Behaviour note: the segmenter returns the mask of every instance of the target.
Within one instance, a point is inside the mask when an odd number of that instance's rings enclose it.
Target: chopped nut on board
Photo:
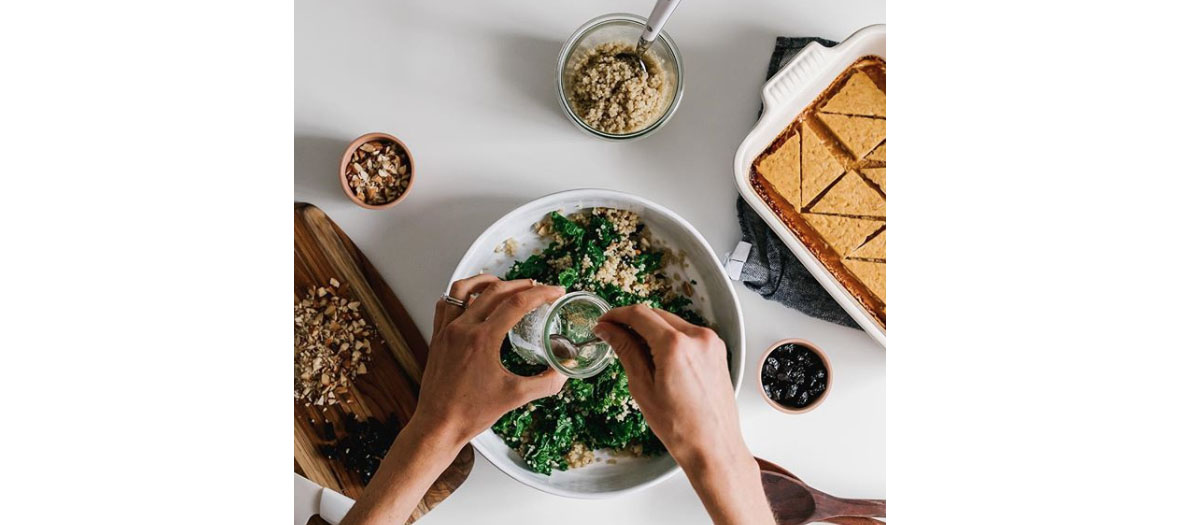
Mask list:
[[[373,332],[361,313],[359,301],[351,301],[340,293],[338,281],[334,278],[329,280],[330,287],[310,287],[305,297],[294,302],[294,397],[308,405],[326,406],[336,404],[346,395],[353,380],[368,371],[365,362],[370,361],[372,349],[370,342]]]

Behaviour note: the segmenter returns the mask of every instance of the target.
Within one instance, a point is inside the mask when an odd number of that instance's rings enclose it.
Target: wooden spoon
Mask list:
[[[807,486],[796,476],[782,467],[760,458],[755,458],[761,469],[764,489],[779,525],[808,523],[816,521],[824,521],[840,525],[885,525],[882,521],[867,516],[885,517],[885,500],[846,500],[831,496]],[[858,509],[869,509],[870,514],[861,514],[853,512]],[[829,512],[840,512],[833,515]],[[823,507],[818,503],[824,502]]]

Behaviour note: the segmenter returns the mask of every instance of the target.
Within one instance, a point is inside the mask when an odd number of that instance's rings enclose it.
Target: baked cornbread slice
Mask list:
[[[809,203],[841,175],[843,168],[841,164],[831,151],[826,147],[808,121],[802,125],[802,198],[801,202],[803,206]]]
[[[865,285],[871,293],[883,302],[886,302],[886,267],[885,263],[872,262],[848,259],[844,259],[843,263],[859,281]]]
[[[879,186],[882,192],[886,192],[886,168],[864,168],[860,171],[867,178]]]
[[[816,117],[828,127],[844,147],[857,159],[862,159],[886,139],[886,123],[884,119],[823,113],[818,113]]]
[[[879,146],[872,151],[867,157],[866,155],[866,160],[871,160],[885,162],[886,160],[886,143],[882,142]]]
[[[886,260],[886,230],[882,232],[866,242],[861,246],[852,251],[848,256],[849,258],[872,259]]]
[[[810,209],[811,212],[844,215],[880,217],[884,218],[886,214],[886,203],[884,198],[867,184],[861,176],[853,171],[849,171]]]
[[[886,97],[884,92],[880,90],[868,75],[859,71],[852,75],[842,88],[824,105],[819,110],[824,112],[853,115],[886,117]]]
[[[797,133],[790,137],[774,152],[766,156],[757,164],[755,169],[765,177],[776,192],[795,208],[799,208],[803,205],[800,201],[801,183],[801,140]]]
[[[805,214],[802,215],[807,221],[819,234],[828,245],[841,257],[864,242],[866,238],[881,227],[884,223],[876,220],[824,215]]]
[[[801,112],[753,162],[750,171],[752,188],[790,232],[883,329],[886,316],[885,289],[885,164],[886,158],[885,83],[885,61],[879,57],[865,56],[853,63]],[[789,193],[783,196],[783,181],[771,182],[763,171],[765,161],[796,134],[800,142],[800,197],[797,202]],[[794,180],[787,179],[785,185],[790,186]]]

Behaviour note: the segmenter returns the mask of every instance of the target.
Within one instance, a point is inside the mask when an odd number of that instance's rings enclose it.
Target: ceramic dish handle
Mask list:
[[[809,79],[813,77],[815,72],[824,66],[833,50],[814,41],[806,46],[784,67],[769,80],[763,87],[762,95],[764,106],[764,114],[771,113],[771,109],[787,100]]]
[[[354,500],[332,490],[327,488],[324,488],[320,498],[319,507],[319,516],[330,524],[335,525],[341,521],[354,504]]]

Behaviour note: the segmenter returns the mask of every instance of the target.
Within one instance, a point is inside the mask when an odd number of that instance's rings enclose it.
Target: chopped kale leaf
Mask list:
[[[641,276],[652,272],[659,268],[660,268],[663,256],[663,252],[650,252],[641,254],[634,259],[634,266],[639,270],[638,275]]]
[[[553,222],[554,227],[560,236],[567,241],[576,242],[580,241],[586,230],[571,220],[554,211],[550,213],[550,217]]]
[[[576,442],[592,449],[604,448],[635,451],[647,455],[661,454],[667,450],[651,431],[630,395],[627,378],[620,363],[615,360],[597,375],[586,379],[568,379],[560,394],[537,400],[507,413],[491,428],[510,446],[518,451],[529,468],[538,473],[549,474],[555,469],[565,470],[570,467],[567,457]],[[555,211],[550,214],[555,239],[540,253],[514,263],[506,275],[507,279],[531,278],[544,283],[559,284],[570,290],[584,290],[594,292],[615,307],[641,303],[677,314],[692,323],[704,326],[705,320],[692,309],[692,299],[666,291],[646,296],[626,291],[615,284],[599,281],[596,277],[605,262],[612,244],[621,241],[638,243],[638,234],[625,240],[614,224],[604,214],[592,213],[574,220]],[[664,263],[663,251],[646,249],[623,263],[636,267],[639,279],[653,275]],[[530,364],[515,353],[506,339],[501,349],[501,360],[507,370],[519,375],[534,375],[544,371],[547,366]]]
[[[573,268],[567,268],[558,274],[558,281],[563,287],[570,288],[578,278],[578,272]]]

